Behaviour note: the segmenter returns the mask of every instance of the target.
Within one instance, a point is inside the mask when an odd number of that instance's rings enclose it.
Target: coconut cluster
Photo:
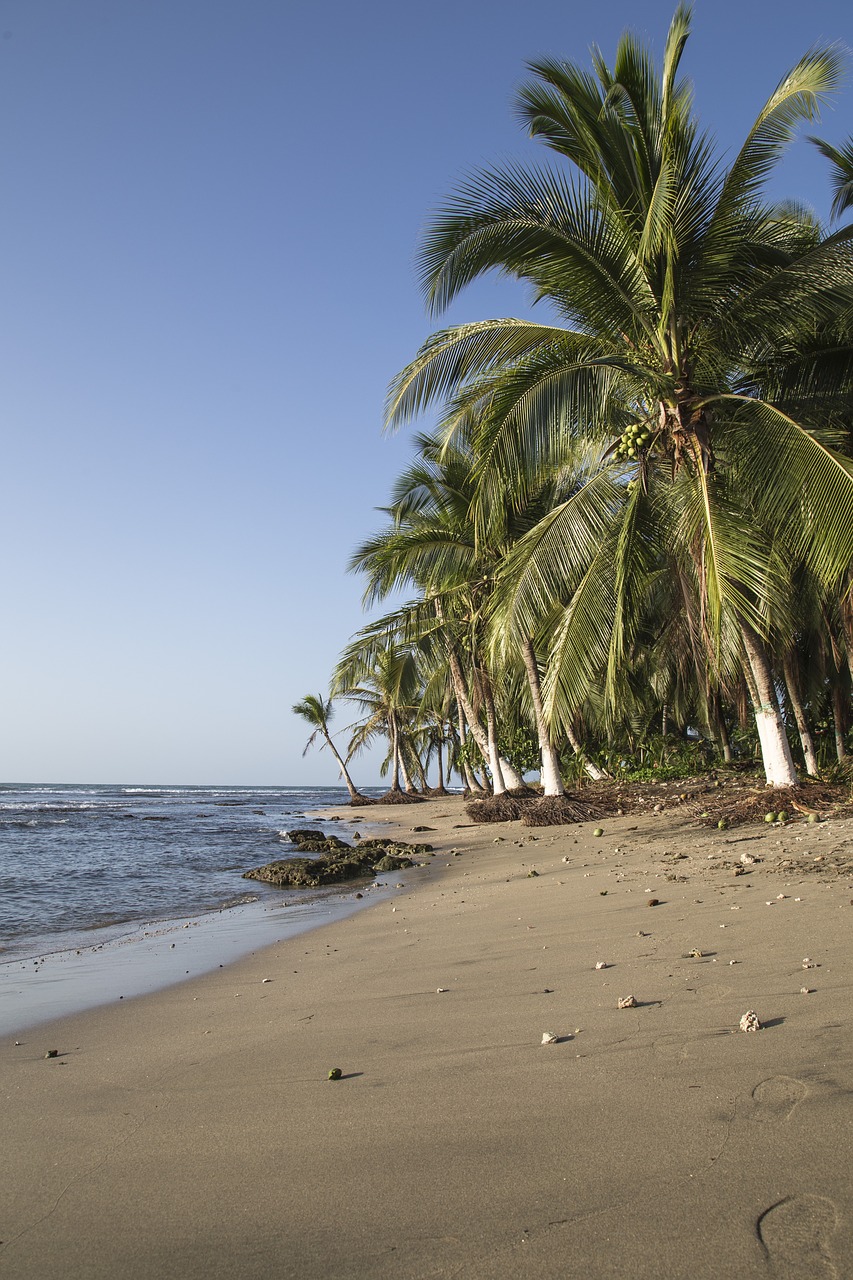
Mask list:
[[[651,431],[648,427],[637,424],[632,424],[626,428],[614,452],[614,457],[633,459],[638,456],[651,437]]]

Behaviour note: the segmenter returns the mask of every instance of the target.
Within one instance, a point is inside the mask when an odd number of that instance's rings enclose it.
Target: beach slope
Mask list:
[[[230,1277],[357,1278],[772,1277],[843,1280],[853,1274],[853,880],[846,870],[853,830],[845,821],[716,832],[664,813],[572,827],[473,826],[455,798],[370,812],[370,820],[435,847],[427,865],[383,878],[403,885],[395,898],[177,987],[23,1032],[0,1045],[3,1109],[0,1179],[0,1265],[9,1277]],[[763,1029],[743,1034],[738,1021],[752,1009]]]

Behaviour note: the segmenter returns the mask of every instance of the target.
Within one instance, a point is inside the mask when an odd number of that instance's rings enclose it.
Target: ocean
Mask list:
[[[0,1032],[167,985],[354,910],[378,894],[375,889],[357,901],[352,885],[317,891],[283,890],[241,878],[244,871],[295,852],[284,832],[307,824],[346,837],[356,830],[368,831],[367,811],[350,809],[345,789],[333,787],[197,787],[113,785],[0,785]],[[339,822],[319,822],[305,816],[314,809],[341,806]]]

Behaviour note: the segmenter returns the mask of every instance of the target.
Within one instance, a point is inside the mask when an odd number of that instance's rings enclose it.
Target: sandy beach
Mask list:
[[[849,869],[853,827],[847,820],[717,832],[667,813],[623,817],[571,827],[471,826],[458,797],[371,811],[370,819],[435,848],[426,866],[382,878],[403,885],[395,897],[341,921],[275,945],[205,977],[4,1038],[0,1047],[3,1105],[0,1193],[0,1263],[11,1277],[272,1277],[315,1278],[770,1277],[843,1280],[853,1274],[853,881]],[[739,1020],[752,1009],[764,1026],[756,1033],[739,1032]]]

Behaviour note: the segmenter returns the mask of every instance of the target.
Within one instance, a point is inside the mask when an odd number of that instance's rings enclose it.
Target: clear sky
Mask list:
[[[292,0],[0,0],[0,366],[3,583],[0,658],[0,781],[334,783],[337,770],[325,752],[301,758],[307,732],[289,709],[304,694],[325,689],[338,652],[363,622],[360,583],[345,572],[351,548],[376,527],[393,478],[410,456],[410,440],[381,434],[384,388],[430,330],[415,280],[414,255],[426,218],[466,170],[491,160],[538,155],[513,120],[512,96],[527,59],[547,54],[585,60],[593,42],[610,58],[619,33],[628,25],[661,48],[675,1],[458,0],[297,3]],[[697,0],[685,62],[704,124],[731,151],[784,72],[816,41],[853,42],[853,9],[848,0]],[[830,200],[824,162],[803,142],[786,162],[774,194],[804,197],[825,217]],[[450,321],[520,313],[525,299],[512,285],[483,283],[455,305]],[[853,85],[849,85],[816,130],[835,142],[853,133]],[[352,770],[363,784],[377,781],[376,762],[366,760]]]

